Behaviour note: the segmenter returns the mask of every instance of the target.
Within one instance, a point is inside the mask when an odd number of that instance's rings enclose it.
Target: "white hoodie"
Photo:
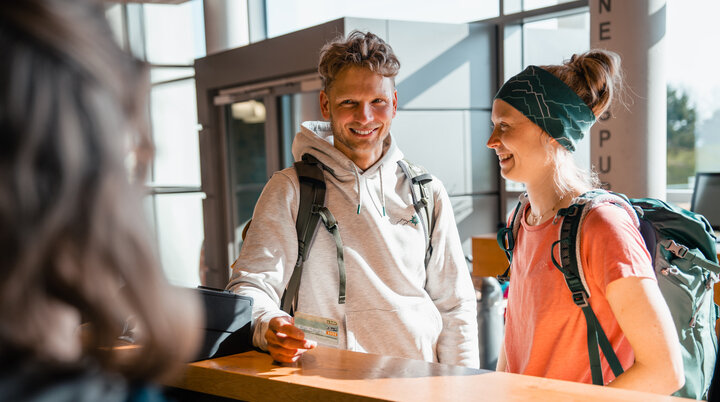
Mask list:
[[[326,183],[326,206],[336,218],[342,240],[347,274],[345,304],[338,304],[338,271],[335,242],[321,222],[303,270],[297,305],[298,312],[336,320],[340,323],[338,348],[477,368],[479,364],[475,294],[464,258],[449,198],[440,181],[434,177],[430,187],[435,200],[435,224],[432,239],[433,253],[426,270],[424,263],[425,237],[421,224],[414,217],[409,181],[396,162],[404,157],[389,135],[385,141],[382,158],[364,172],[334,146],[330,124],[326,122],[305,122],[295,138],[292,149],[296,161],[309,152],[329,169],[324,171]],[[264,189],[256,205],[252,221],[240,254],[232,267],[233,271],[228,290],[254,298],[253,325],[255,346],[267,350],[265,336],[270,318],[286,315],[279,307],[283,291],[290,278],[298,253],[295,224],[299,202],[299,181],[293,167],[275,173]]]

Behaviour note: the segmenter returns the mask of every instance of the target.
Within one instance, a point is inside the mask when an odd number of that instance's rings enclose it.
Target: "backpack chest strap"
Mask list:
[[[717,276],[720,275],[720,265],[717,264],[690,251],[689,248],[670,239],[666,239],[659,242],[660,245],[677,257],[686,260],[693,265],[699,266],[713,273]]]

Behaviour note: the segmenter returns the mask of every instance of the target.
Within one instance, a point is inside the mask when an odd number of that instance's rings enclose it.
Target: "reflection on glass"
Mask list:
[[[240,234],[247,221],[251,218],[256,203],[267,179],[267,158],[265,146],[265,104],[260,100],[249,100],[243,102],[239,102],[226,106],[227,120],[227,142],[231,196],[232,218],[236,233],[236,253],[239,252]]]
[[[240,120],[245,123],[249,124],[262,123],[266,122],[266,112],[265,105],[261,102],[253,100],[242,102],[237,102],[231,105],[232,118],[236,120]]]

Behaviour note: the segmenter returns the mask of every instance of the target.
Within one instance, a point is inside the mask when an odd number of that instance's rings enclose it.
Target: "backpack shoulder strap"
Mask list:
[[[597,385],[604,385],[603,377],[598,347],[599,346],[616,377],[622,373],[623,369],[610,343],[588,301],[591,294],[584,275],[580,253],[580,227],[587,214],[594,206],[607,202],[611,202],[626,209],[633,218],[635,223],[639,225],[638,219],[626,198],[600,190],[593,190],[574,199],[572,205],[557,212],[557,216],[562,218],[562,222],[559,239],[552,244],[551,251],[551,259],[556,268],[561,271],[572,296],[573,301],[582,311],[586,319],[588,352],[593,383]],[[560,263],[555,259],[555,246],[559,246]]]
[[[434,227],[434,196],[428,185],[432,180],[432,175],[424,168],[405,159],[402,159],[397,162],[400,167],[411,184],[411,194],[414,208],[420,219],[423,230],[425,234],[426,245],[426,249],[424,261],[426,269],[432,254],[432,235]]]
[[[530,201],[526,192],[519,196],[517,204],[513,211],[511,220],[506,226],[498,231],[497,238],[498,245],[505,253],[508,259],[509,264],[508,267],[503,274],[497,276],[498,281],[502,284],[503,283],[509,281],[509,274],[512,263],[513,254],[515,243],[521,222],[520,221],[522,212]]]
[[[316,233],[320,217],[319,213],[312,213],[324,207],[326,188],[322,165],[316,158],[309,154],[304,154],[301,161],[293,163],[299,179],[300,199],[296,222],[296,228],[298,243],[298,257],[291,277],[281,299],[281,309],[293,316],[297,303],[300,281],[303,265],[307,257]]]
[[[613,204],[625,210],[636,228],[640,227],[638,215],[630,202],[624,195],[613,193],[600,189],[596,189],[585,193],[575,198],[571,206],[558,211],[557,216],[563,219],[560,234],[560,238],[552,247],[560,246],[561,266],[579,279],[582,290],[588,298],[592,296],[585,278],[580,251],[580,243],[581,227],[588,213],[597,206],[609,203]],[[573,283],[571,291],[580,290]],[[553,261],[554,265],[559,269],[557,261]]]

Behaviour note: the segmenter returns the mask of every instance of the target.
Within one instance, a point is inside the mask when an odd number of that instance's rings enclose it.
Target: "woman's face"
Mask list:
[[[506,179],[527,184],[546,179],[549,173],[550,161],[548,154],[549,149],[546,136],[542,129],[531,121],[520,112],[501,99],[496,99],[493,104],[492,115],[493,131],[487,143],[488,148],[494,149],[499,159],[501,174]]]

